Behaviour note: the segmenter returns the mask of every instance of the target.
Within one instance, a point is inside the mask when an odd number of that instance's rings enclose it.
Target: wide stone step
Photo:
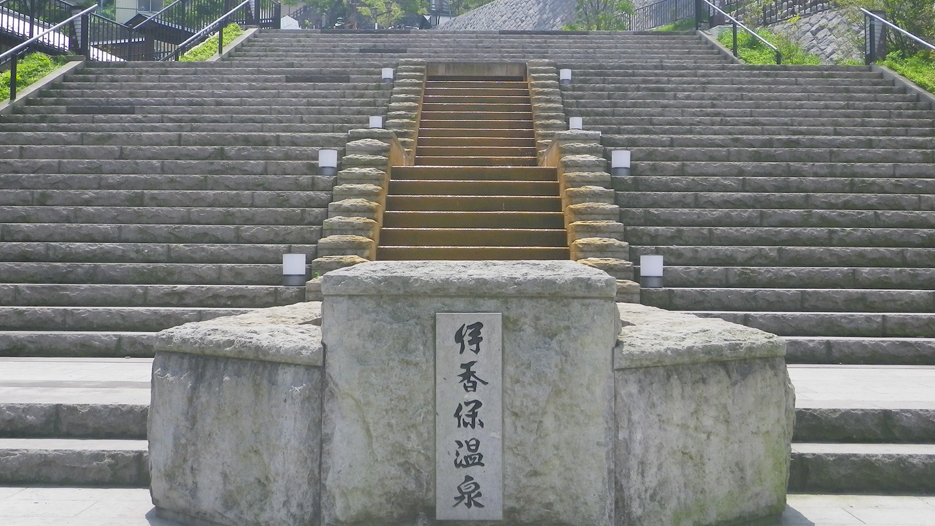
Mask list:
[[[859,149],[912,149],[933,150],[933,139],[928,137],[871,137],[863,136],[853,137],[831,136],[779,136],[775,135],[755,136],[733,136],[696,134],[691,136],[685,135],[668,136],[664,135],[602,135],[601,142],[605,148],[638,148],[643,147],[694,148],[726,148],[791,149],[828,148]]]
[[[0,173],[15,174],[45,173],[98,174],[176,174],[187,175],[191,174],[204,175],[305,175],[318,173],[317,161],[237,160],[216,160],[212,159],[198,160],[149,159],[125,160],[84,158],[64,159],[8,159],[0,158]]]
[[[728,79],[803,79],[835,79],[878,80],[882,78],[880,73],[872,72],[865,66],[857,66],[842,70],[809,70],[805,69],[789,70],[772,70],[746,67],[715,70],[706,69],[680,70],[656,68],[643,68],[631,66],[624,68],[601,68],[592,63],[586,63],[573,70],[575,84],[609,84],[621,79],[653,77],[708,79],[720,81]]]
[[[423,147],[455,147],[460,146],[477,147],[516,148],[535,148],[535,137],[514,137],[482,136],[428,136],[422,135],[416,142],[421,153]]]
[[[417,155],[415,158],[415,164],[425,166],[499,166],[503,167],[524,166],[537,166],[538,162],[535,156],[508,156],[490,157],[481,155],[475,156],[459,156],[455,155],[443,156],[427,156]]]
[[[892,126],[876,128],[849,126],[839,126],[823,125],[816,121],[813,126],[784,126],[778,130],[769,126],[751,125],[723,126],[715,124],[708,126],[701,126],[689,125],[685,126],[663,125],[659,126],[636,124],[611,128],[626,135],[662,135],[666,136],[681,135],[765,136],[779,132],[786,136],[819,136],[862,137],[866,136],[881,137],[930,137],[935,135],[935,131],[931,128],[917,127],[896,127]]]
[[[853,337],[786,336],[787,347],[786,362],[792,364],[860,364],[883,365],[935,365],[935,338]]]
[[[0,238],[5,242],[38,242],[133,243],[243,244],[255,243],[262,244],[278,243],[283,244],[315,244],[321,236],[321,227],[306,225],[222,225],[148,224],[73,224],[51,223],[10,223],[0,225]]]
[[[882,210],[826,210],[825,207],[847,208],[847,198],[843,197],[839,203],[828,203],[829,199],[812,209],[797,203],[790,203],[790,209],[781,209],[786,201],[795,201],[795,197],[785,198],[786,194],[768,194],[757,200],[764,206],[777,208],[748,209],[672,208],[626,208],[621,210],[620,218],[624,224],[635,226],[730,226],[753,227],[829,227],[862,228],[935,228],[935,212],[928,211]],[[740,205],[734,201],[727,206],[711,203],[711,208],[726,208],[730,205]],[[873,205],[858,200],[855,208]]]
[[[633,164],[649,161],[663,162],[779,162],[814,163],[839,163],[843,164],[866,163],[884,163],[888,162],[904,164],[915,163],[934,164],[935,160],[933,149],[877,149],[797,148],[725,148],[721,147],[697,148],[657,148],[640,147],[632,149]],[[191,156],[202,154],[192,151]],[[249,156],[250,152],[243,152],[242,155]]]
[[[634,97],[628,97],[626,101],[617,102],[612,108],[594,108],[584,103],[577,111],[589,118],[627,116],[632,114],[632,109],[646,108],[647,102],[651,100],[654,109],[662,110],[683,109],[700,110],[721,108],[727,106],[734,110],[766,110],[773,109],[786,111],[790,110],[827,111],[847,110],[852,111],[877,111],[898,110],[905,111],[928,110],[928,105],[916,102],[899,102],[845,101],[777,100],[745,100],[725,102],[718,100],[675,100]]]
[[[852,312],[935,313],[935,290],[832,289],[782,288],[644,288],[641,292],[641,300],[643,304],[670,310],[753,311],[769,312],[774,311],[823,312]]]
[[[834,86],[821,85],[820,81],[812,84],[799,85],[794,82],[784,83],[765,82],[774,79],[764,79],[764,82],[748,84],[733,84],[729,82],[721,82],[715,79],[704,81],[696,79],[684,79],[678,86],[678,93],[706,92],[711,93],[736,93],[741,91],[753,94],[764,94],[763,100],[769,100],[770,93],[787,94],[813,94],[833,92],[837,93],[844,99],[853,94],[906,94],[903,90],[887,83],[877,82],[871,84],[846,82],[847,86],[838,85]],[[561,87],[562,95],[572,100],[599,100],[604,99],[619,100],[619,94],[634,92],[665,92],[671,85],[665,76],[642,78],[640,82],[622,81],[603,84],[592,83],[588,84],[578,83]]]
[[[327,208],[320,204],[318,208],[265,208],[191,207],[187,208],[169,207],[150,207],[92,206],[88,207],[53,205],[49,206],[9,206],[0,208],[0,222],[19,223],[35,222],[37,223],[170,224],[203,225],[301,225],[320,226],[327,215]]]
[[[734,78],[720,75],[702,80],[698,77],[670,75],[667,73],[642,76],[637,71],[630,75],[608,78],[598,78],[592,79],[585,76],[584,81],[562,88],[568,90],[587,90],[592,85],[599,87],[613,85],[621,86],[634,85],[648,85],[662,83],[672,86],[691,85],[699,85],[744,86],[798,86],[811,87],[820,86],[841,88],[841,93],[847,93],[850,87],[858,83],[854,78],[840,76],[810,77],[797,75],[780,75],[772,76],[756,74]],[[859,84],[864,87],[892,87],[892,83],[877,75],[869,74],[860,79]]]
[[[567,234],[564,229],[514,229],[502,227],[498,228],[405,228],[383,227],[380,232],[381,249],[399,246],[454,246],[458,247],[465,246],[480,247],[478,246],[553,247],[567,248]]]
[[[245,160],[291,161],[297,159],[317,160],[317,148],[307,147],[204,146],[92,146],[56,145],[52,146],[28,145],[20,146],[0,146],[0,151],[6,159],[35,160],[77,159],[114,160],[143,160],[194,161]]]
[[[915,163],[887,162],[882,163],[869,160],[865,162],[792,162],[746,161],[742,162],[660,161],[643,160],[633,164],[631,168],[631,176],[685,176],[699,177],[714,176],[773,177],[777,176],[790,177],[842,177],[849,178],[858,177],[935,178],[935,163]]]
[[[477,157],[489,156],[494,158],[525,157],[535,158],[537,153],[536,146],[525,147],[507,146],[420,146],[417,149],[417,157],[425,159],[432,158]]]
[[[623,193],[617,195],[621,203],[625,203],[626,196],[636,193],[703,192],[784,193],[816,194],[820,193],[845,194],[935,194],[935,179],[927,178],[898,178],[857,177],[849,178],[812,177],[772,177],[768,176],[750,177],[668,177],[643,176],[639,177],[618,177],[613,180],[614,189]]]
[[[33,117],[55,117],[56,122],[38,122],[46,119],[32,119],[37,122],[0,123],[0,130],[26,132],[77,132],[90,131],[94,133],[145,133],[149,132],[168,133],[217,133],[229,122],[139,122],[135,123],[121,122],[71,122],[67,115],[30,116]],[[237,122],[237,128],[239,132],[279,134],[284,133],[318,133],[329,134],[340,130],[343,136],[352,126],[345,124],[323,123],[312,123],[302,124],[303,116],[295,116],[291,118],[271,116],[257,116],[257,120],[262,120],[270,122]],[[162,120],[162,115],[149,115],[154,121]],[[287,120],[295,122],[275,122],[278,120]],[[338,149],[344,149],[343,141]],[[22,114],[16,117],[30,117]],[[233,119],[229,114],[226,119]]]
[[[629,133],[632,127],[661,126],[700,127],[704,129],[711,127],[729,127],[748,128],[755,127],[768,130],[765,134],[792,135],[790,130],[807,128],[816,129],[832,129],[844,127],[913,129],[926,128],[930,130],[935,120],[928,118],[906,118],[896,119],[830,116],[821,118],[796,116],[786,117],[759,116],[755,117],[746,116],[734,117],[683,115],[669,116],[644,116],[638,117],[617,117],[613,123],[602,123],[601,131],[609,135]],[[885,134],[888,130],[882,130],[880,134]]]
[[[282,264],[282,253],[306,253],[309,260],[314,259],[316,252],[316,244],[293,244],[289,243],[273,244],[268,242],[216,244],[183,242],[177,239],[166,243],[121,243],[109,240],[93,240],[85,242],[59,242],[47,240],[32,242],[16,242],[7,240],[0,244],[0,261],[13,262],[108,263],[134,263],[155,264],[162,263],[206,265],[213,264],[229,265],[242,264]],[[211,272],[207,266],[204,271]]]
[[[857,337],[918,338],[935,339],[935,314],[929,312],[921,313],[902,313],[880,312],[865,313],[853,312],[755,312],[727,311],[704,311],[685,311],[701,317],[717,318],[766,331],[782,336]]]
[[[0,262],[0,283],[80,284],[162,284],[169,283],[177,285],[281,285],[281,265],[268,264],[144,263],[60,263],[44,261],[40,262]]]
[[[872,267],[917,269],[935,267],[935,248],[911,248],[858,246],[850,247],[812,246],[804,247],[773,245],[732,246],[688,245],[682,246],[643,244],[637,245],[631,244],[630,258],[637,262],[642,254],[663,254],[667,265],[684,266],[696,266],[700,265],[733,267],[741,265],[763,267],[857,267],[856,271]]]
[[[681,266],[666,259],[665,282],[666,287],[743,288],[785,288],[792,286],[799,288],[832,289],[905,289],[909,290],[928,289],[935,290],[935,268],[910,268],[820,267],[756,266]]]
[[[935,246],[935,231],[927,229],[867,228],[849,228],[737,227],[676,227],[628,226],[626,237],[631,244],[648,245],[770,246],[862,247],[890,247],[927,248]]]
[[[792,462],[790,468],[789,491],[830,492],[891,492],[932,493],[935,489],[935,444],[841,444],[793,443],[792,448]]]
[[[391,228],[483,228],[532,229],[536,228],[551,229],[564,229],[564,216],[562,212],[504,212],[500,211],[478,212],[467,212],[459,211],[447,212],[425,211],[390,211],[384,212],[383,223],[384,229]],[[0,272],[4,268],[0,264]]]
[[[0,283],[0,303],[7,306],[106,307],[122,306],[133,307],[158,307],[259,308],[284,305],[305,301],[305,290],[301,287],[292,287],[261,285],[196,285],[164,284],[63,284]]]
[[[169,307],[105,307],[5,306],[0,308],[0,330],[8,331],[54,331],[77,332],[95,331],[138,332],[154,332],[193,321],[203,321],[219,317],[245,313],[251,309],[237,308],[191,308]]]
[[[177,192],[194,191],[293,192],[331,191],[335,177],[331,176],[305,175],[281,175],[274,177],[262,175],[150,174],[145,173],[123,174],[92,174],[40,173],[20,174],[0,173],[0,187],[8,189],[50,191],[79,190],[120,190],[173,191]],[[4,193],[4,197],[10,194]]]
[[[465,127],[465,122],[458,123],[458,127],[452,127],[450,123],[437,122],[432,124],[449,127],[423,127],[419,129],[419,141],[426,140],[430,141],[440,139],[455,138],[461,140],[472,140],[480,138],[492,137],[498,139],[515,139],[529,140],[530,137],[534,137],[534,131],[531,122],[518,121],[511,124],[512,128]]]
[[[145,487],[149,485],[148,455],[148,443],[144,440],[43,439],[9,439],[0,439],[0,484],[15,485],[30,484],[81,485],[118,487]]]
[[[488,260],[565,260],[569,259],[569,248],[553,247],[542,247],[468,246],[396,246],[388,247],[382,246],[377,249],[377,260],[475,260],[479,261]]]
[[[308,98],[300,96],[288,98],[282,97],[271,99],[252,99],[236,94],[228,94],[222,97],[173,97],[159,98],[123,97],[70,97],[65,98],[43,97],[39,99],[30,99],[30,104],[21,111],[31,113],[72,113],[77,114],[98,113],[121,114],[146,113],[180,113],[186,110],[193,112],[204,111],[197,108],[223,108],[234,113],[253,113],[265,111],[275,115],[287,106],[294,108],[297,113],[308,115],[324,114],[329,115],[358,115],[373,111],[384,104],[388,97],[374,97],[362,92],[319,92],[307,94]],[[340,107],[333,106],[337,100],[343,102]],[[361,104],[355,104],[355,99],[364,98]]]
[[[234,114],[230,112],[222,114],[113,114],[15,114],[4,116],[6,124],[0,124],[6,131],[18,131],[22,125],[36,126],[53,125],[52,130],[67,131],[73,129],[84,131],[105,131],[97,126],[112,127],[117,126],[119,131],[130,125],[132,131],[161,130],[170,124],[172,132],[181,125],[181,131],[192,131],[215,132],[225,129],[225,125],[236,123],[240,131],[271,129],[284,125],[301,126],[299,132],[316,133],[346,133],[349,128],[349,123],[320,122],[319,116],[254,114],[252,115]],[[45,131],[40,127],[38,131]]]
[[[602,98],[584,98],[587,92],[564,93],[563,101],[565,108],[586,109],[594,109],[627,107],[634,101],[718,101],[730,104],[741,101],[798,102],[845,101],[849,103],[859,102],[916,103],[917,99],[913,96],[903,93],[880,93],[874,90],[866,93],[855,93],[843,94],[831,92],[778,92],[684,91],[680,90],[668,92],[656,90],[639,92],[631,90],[627,92],[626,100],[618,100]]]
[[[748,109],[727,107],[705,108],[658,108],[648,104],[637,108],[631,108],[614,117],[593,117],[584,122],[586,126],[620,125],[614,120],[621,117],[681,117],[685,118],[704,117],[739,118],[747,117],[774,118],[783,117],[797,119],[907,119],[915,121],[914,125],[919,126],[932,122],[932,113],[913,110],[891,110],[829,109],[785,108],[754,108]]]
[[[326,207],[331,200],[331,192],[323,191],[306,191],[302,192],[276,191],[175,190],[94,190],[89,189],[77,192],[72,190],[12,190],[0,192],[0,204],[14,206],[46,206],[67,207],[84,205],[90,207],[166,207],[170,209],[192,207],[255,208],[266,209],[291,208],[317,208]]]
[[[370,77],[368,82],[317,83],[311,82],[296,83],[270,82],[259,83],[227,82],[219,78],[205,78],[204,83],[198,84],[183,81],[168,87],[173,80],[182,80],[177,77],[154,76],[133,81],[119,78],[109,82],[106,78],[86,79],[81,82],[68,81],[43,91],[43,97],[73,99],[180,99],[249,98],[258,104],[264,102],[274,106],[277,99],[295,99],[304,98],[312,101],[318,98],[317,94],[321,93],[323,97],[331,97],[336,90],[345,93],[365,92],[381,93],[384,97],[390,93],[380,82],[378,73],[376,78]],[[364,104],[374,101],[372,96],[355,101]],[[159,84],[167,85],[167,89],[158,89]]]
[[[157,332],[101,331],[6,331],[0,331],[0,357],[14,357],[35,358],[39,357],[70,358],[151,358],[154,354],[153,346],[157,337]],[[131,399],[121,393],[119,399],[112,402],[120,404],[128,403]],[[27,399],[18,401],[35,404],[38,400],[34,394]],[[75,400],[63,395],[62,399],[55,402],[71,402]],[[148,403],[148,392],[146,398],[138,403]]]
[[[90,131],[79,133],[44,131],[46,132],[0,131],[0,145],[17,145],[40,144],[47,146],[54,145],[115,146],[141,146],[150,147],[173,146],[214,146],[287,147],[324,148],[344,148],[347,139],[345,134],[327,133],[288,133],[264,134],[229,132],[218,130],[214,132],[140,132],[134,134]]]

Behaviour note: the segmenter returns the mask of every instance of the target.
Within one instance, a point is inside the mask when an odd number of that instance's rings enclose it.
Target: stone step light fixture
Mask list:
[[[611,162],[612,176],[630,176],[631,156],[631,152],[628,150],[613,150]]]
[[[640,285],[644,288],[663,288],[663,255],[640,255]]]
[[[338,158],[338,154],[337,150],[329,149],[323,149],[318,152],[319,175],[328,176],[334,176],[337,174]]]
[[[283,255],[283,286],[305,286],[306,282],[306,254],[302,253],[289,253]]]

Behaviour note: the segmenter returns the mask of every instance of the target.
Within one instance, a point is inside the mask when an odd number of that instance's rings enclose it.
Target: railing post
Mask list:
[[[219,57],[223,55],[223,32],[226,24],[226,20],[222,20],[220,23],[220,28],[218,34],[218,53]]]
[[[776,53],[777,66],[778,65],[782,65],[782,56],[781,52],[777,50]]]
[[[85,57],[87,61],[90,61],[92,57],[90,42],[89,35],[90,37],[90,30],[89,26],[90,20],[90,14],[86,14],[81,17],[80,38],[80,44],[84,52]]]
[[[738,56],[737,29],[737,23],[732,21],[732,33],[733,41],[732,46],[733,56],[736,57]]]
[[[701,8],[702,4],[701,0],[695,0],[694,4],[695,6],[695,29],[696,31],[700,30],[701,22]]]
[[[886,56],[886,27],[881,21],[866,14],[865,15],[865,65],[870,65]],[[884,15],[881,13],[872,12],[880,16]]]
[[[29,10],[29,21],[28,40],[35,36],[35,23],[38,17],[36,16],[38,15],[37,11],[38,9],[37,0],[31,0]]]
[[[10,102],[14,102],[16,98],[17,76],[17,69],[18,57],[19,53],[14,52],[11,63],[11,67],[10,71],[11,75],[10,86]]]

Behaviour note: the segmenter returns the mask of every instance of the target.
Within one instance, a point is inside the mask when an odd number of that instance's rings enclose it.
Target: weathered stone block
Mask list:
[[[365,237],[352,235],[336,235],[323,238],[319,241],[317,250],[318,256],[329,256],[352,255],[367,259],[371,261],[375,259],[376,247],[374,240]]]
[[[350,184],[348,185],[339,185],[334,187],[333,192],[333,197],[334,201],[340,201],[354,199],[362,199],[379,203],[381,207],[385,206],[385,191],[382,186],[363,184]]]
[[[614,351],[617,430],[616,457],[616,508],[618,524],[638,525],[725,524],[778,515],[784,510],[794,412],[794,393],[783,359],[785,344],[779,337],[718,320],[673,313],[638,305],[618,304],[624,325]]]
[[[623,259],[629,256],[629,247],[628,243],[611,238],[597,237],[589,238],[577,239],[570,245],[571,259],[576,261],[580,259],[591,258],[608,258]]]
[[[617,205],[602,203],[590,203],[586,203],[570,205],[565,208],[565,218],[566,224],[581,221],[618,221],[620,214],[620,210]]]
[[[622,280],[632,280],[633,266],[631,262],[623,259],[607,258],[584,258],[576,261],[577,263],[586,265],[606,272],[618,280],[618,296],[620,292],[620,284]],[[637,283],[636,293],[640,293]],[[629,289],[626,293],[633,293]]]
[[[577,240],[592,237],[610,238],[623,241],[624,237],[624,224],[612,221],[577,221],[569,224],[567,228],[569,245]]]
[[[337,256],[331,256],[319,257],[313,260],[311,264],[313,275],[323,276],[326,273],[337,269],[351,266],[369,261],[358,256],[346,255],[339,255]]]
[[[324,312],[323,338],[328,350],[328,384],[325,404],[322,508],[326,525],[414,524],[421,513],[433,518],[435,457],[432,451],[436,418],[434,384],[435,312],[501,312],[503,316],[503,413],[504,511],[507,524],[613,525],[611,422],[610,343],[619,330],[614,302],[616,281],[605,273],[569,262],[375,262],[329,273],[323,278]]]
[[[379,230],[379,226],[377,222],[370,219],[358,217],[333,217],[325,220],[323,226],[324,237],[339,235],[348,235],[366,237],[377,241],[377,237]]]
[[[382,206],[376,202],[364,199],[345,199],[347,200],[335,201],[328,205],[328,213],[329,217],[361,217],[371,219],[378,222],[382,219]]]
[[[390,144],[385,140],[369,138],[365,139],[354,140],[347,143],[346,150],[347,155],[372,155],[388,157],[390,148]]]
[[[605,171],[566,171],[562,176],[563,188],[577,188],[587,186],[593,186],[607,188],[611,188],[611,175]]]
[[[234,526],[246,524],[319,525],[320,487],[318,472],[321,439],[322,353],[320,342],[320,304],[293,305],[185,325],[164,331],[157,340],[152,383],[153,394],[149,417],[149,456],[152,480],[151,491],[157,514],[189,524],[206,523]]]
[[[382,187],[386,186],[389,178],[386,169],[376,168],[350,168],[339,171],[336,177],[338,185],[353,184],[370,184]]]
[[[586,203],[592,203],[615,204],[616,193],[613,190],[599,186],[580,186],[576,187],[566,187],[564,194],[564,202],[566,206],[570,205]]]
[[[387,156],[377,155],[372,155],[354,154],[352,155],[345,155],[342,159],[342,166],[345,168],[372,168],[387,169],[389,162]]]

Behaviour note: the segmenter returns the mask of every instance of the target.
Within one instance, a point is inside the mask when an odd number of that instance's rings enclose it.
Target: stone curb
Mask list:
[[[0,115],[11,113],[13,108],[24,105],[26,100],[36,97],[40,91],[70,73],[79,71],[85,67],[86,61],[82,59],[68,62],[62,66],[54,70],[40,80],[25,88],[19,92],[16,101],[10,102],[8,98],[5,102],[0,103]]]
[[[733,63],[736,64],[744,64],[739,58],[734,56],[731,50],[727,48],[706,32],[698,29],[695,33],[703,43],[704,43],[718,51],[721,56],[725,57]]]
[[[917,100],[921,103],[925,103],[929,104],[930,109],[935,109],[935,95],[934,95],[896,72],[884,66],[874,65],[870,65],[870,71],[882,74],[885,80],[893,82],[894,86],[905,89],[908,94],[916,96]]]
[[[225,46],[221,55],[216,53],[211,57],[206,60],[206,62],[215,62],[220,60],[229,55],[242,46],[242,44],[255,35],[259,30],[259,28],[249,28],[237,37],[230,43]]]

